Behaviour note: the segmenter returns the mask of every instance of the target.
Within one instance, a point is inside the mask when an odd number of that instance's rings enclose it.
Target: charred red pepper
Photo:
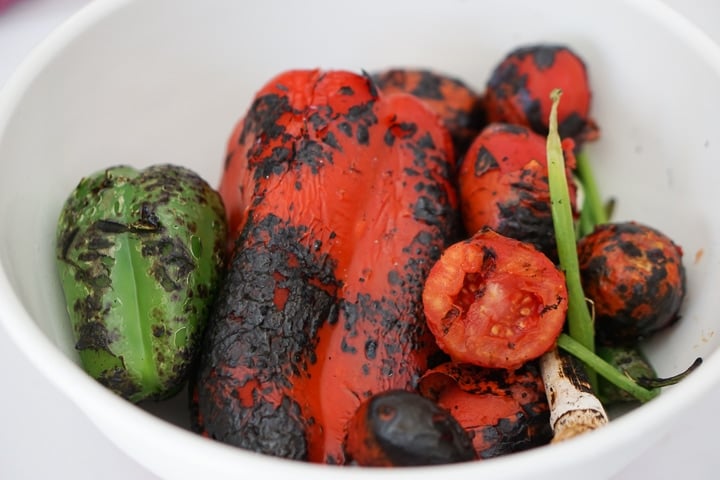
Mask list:
[[[500,235],[489,229],[483,229],[470,238],[448,247],[432,268],[425,284],[423,295],[424,309],[428,324],[439,345],[455,361],[493,368],[516,369],[552,348],[563,327],[567,305],[567,292],[564,276],[549,259],[530,244]]]
[[[577,54],[566,46],[541,44],[522,46],[512,51],[495,67],[487,84],[485,98],[488,120],[492,122],[504,122],[528,126],[541,135],[548,134],[548,121],[551,104],[549,96],[552,90],[558,88],[563,91],[563,101],[558,110],[559,132],[562,138],[573,137],[578,144],[596,139],[599,135],[599,129],[590,116],[590,110],[592,95],[585,63]]]
[[[414,392],[399,390],[391,390],[374,395],[362,403],[350,421],[345,448],[348,459],[354,464],[366,466],[405,466],[446,464],[474,460],[476,455],[468,433],[448,411],[429,399]]]
[[[536,362],[528,362],[517,370],[489,369],[466,364],[445,363],[429,371],[421,378],[418,389],[420,393],[450,412],[453,416],[469,434],[478,457],[484,459],[521,451],[549,443],[553,435],[549,420],[550,414],[543,381]]]
[[[524,126],[501,123],[495,123],[488,126],[475,138],[459,168],[459,187],[462,217],[466,230],[471,234],[488,227],[503,235],[531,243],[551,258],[556,258],[556,244],[551,211],[546,152],[546,139]],[[571,173],[575,166],[575,158],[573,154],[574,142],[567,138],[563,144],[572,207],[575,211],[576,189]]]
[[[580,239],[578,243],[578,256],[584,293],[593,301],[597,341],[608,346],[631,345],[675,323],[679,318],[679,311],[684,299],[686,290],[686,275],[682,260],[683,250],[659,230],[636,222],[619,222],[600,225],[591,233]]]
[[[210,437],[260,452],[316,462],[344,464],[343,443],[347,422],[364,399],[388,389],[412,389],[437,348],[424,322],[421,294],[426,275],[455,230],[458,216],[451,139],[432,111],[411,95],[381,95],[368,77],[340,71],[289,71],[274,78],[262,88],[232,135],[220,189],[228,212],[234,245],[231,265],[208,329],[194,394],[195,428]]]
[[[402,92],[409,93],[421,99],[434,111],[439,115],[444,125],[448,128],[453,139],[457,158],[461,158],[474,138],[485,125],[485,111],[482,96],[476,92],[459,79],[443,73],[426,69],[401,69],[397,68],[376,73],[373,78],[380,89],[385,93],[397,93]]]

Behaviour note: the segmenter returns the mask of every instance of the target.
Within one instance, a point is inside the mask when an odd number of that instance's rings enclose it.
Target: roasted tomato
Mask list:
[[[501,123],[494,123],[485,128],[471,145],[460,167],[459,174],[459,186],[462,217],[466,230],[471,234],[487,226],[503,235],[531,243],[554,260],[556,256],[556,245],[551,211],[546,154],[546,139],[524,126]],[[571,172],[575,167],[574,142],[567,138],[563,143],[572,206],[575,211],[576,189]]]
[[[455,361],[493,368],[515,369],[551,349],[563,327],[567,306],[567,291],[564,276],[549,259],[530,244],[503,236],[489,229],[483,229],[470,238],[450,246],[433,266],[424,286],[423,301],[426,318],[439,346]]]
[[[391,69],[374,74],[373,78],[379,89],[388,94],[402,92],[409,93],[424,101],[430,108],[438,114],[452,136],[456,155],[460,158],[464,153],[473,139],[485,124],[485,112],[481,95],[476,92],[459,79],[440,72],[424,69]]]
[[[429,371],[421,377],[418,388],[420,393],[450,412],[470,435],[478,457],[484,459],[524,450],[546,444],[551,440],[553,435],[549,420],[550,414],[543,381],[536,362],[528,362],[517,370],[489,369],[466,364],[445,363]]]
[[[664,234],[651,227],[634,222],[603,224],[578,241],[578,256],[585,295],[593,301],[598,342],[609,345],[630,345],[663,329],[677,321],[686,290],[686,275],[682,260],[683,250]]]
[[[432,401],[414,392],[399,390],[392,390],[377,394],[364,401],[357,410],[348,425],[348,431],[345,445],[346,457],[349,463],[367,466],[404,466],[446,464],[472,460],[476,458],[472,443],[468,434],[451,414]]]
[[[558,109],[559,132],[562,138],[573,137],[578,144],[595,139],[599,136],[599,131],[594,121],[590,118],[591,94],[586,66],[581,58],[569,48],[559,45],[530,45],[518,48],[509,53],[493,71],[487,85],[485,96],[487,117],[490,122],[503,122],[526,125],[541,135],[546,135],[548,131],[548,121],[551,104],[549,94],[555,88],[563,89],[563,100]]]

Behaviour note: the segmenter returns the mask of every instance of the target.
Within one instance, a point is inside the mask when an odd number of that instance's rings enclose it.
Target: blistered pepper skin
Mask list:
[[[459,79],[444,73],[427,69],[394,68],[375,73],[372,77],[380,90],[388,94],[402,92],[412,94],[427,104],[439,117],[450,133],[453,140],[456,158],[461,158],[474,138],[486,124],[485,110],[482,96]]]
[[[228,161],[219,187],[228,210],[233,246],[232,262],[207,334],[192,404],[195,429],[207,436],[259,452],[295,459],[344,464],[343,441],[349,419],[363,399],[387,389],[411,389],[437,348],[423,320],[421,290],[428,270],[457,228],[457,197],[452,185],[454,166],[449,135],[426,106],[411,95],[382,96],[369,78],[349,72],[287,71],[265,84],[229,141]]]
[[[478,458],[485,459],[530,449],[549,443],[553,434],[549,423],[550,412],[543,381],[536,362],[528,362],[519,369],[512,371],[501,369],[488,369],[467,364],[444,363],[426,372],[421,379],[418,388],[420,393],[451,413],[469,434]]]
[[[104,385],[130,401],[165,398],[174,394],[186,383],[189,368],[197,356],[201,335],[222,276],[225,252],[226,220],[222,198],[204,180],[188,169],[171,165],[157,165],[140,171],[128,166],[116,166],[82,179],[65,203],[58,222],[56,241],[56,262],[81,362],[86,371]]]

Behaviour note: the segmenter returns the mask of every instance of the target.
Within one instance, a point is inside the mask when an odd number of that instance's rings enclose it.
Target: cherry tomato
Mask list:
[[[441,256],[431,269],[423,290],[423,303],[428,325],[440,347],[455,361],[493,368],[515,369],[551,349],[563,327],[567,306],[567,291],[564,276],[548,258],[531,245],[499,234],[489,229],[483,229],[468,239],[451,245]]]
[[[460,167],[458,178],[462,218],[466,230],[471,234],[484,227],[489,227],[503,235],[531,243],[551,258],[556,259],[556,245],[550,201],[546,155],[546,139],[525,126],[502,123],[495,123],[486,127],[475,139],[471,145]],[[572,208],[576,211],[576,186],[571,173],[577,164],[573,153],[574,143],[573,139],[565,139],[562,144],[564,153]]]
[[[599,136],[599,129],[589,115],[591,103],[591,93],[586,67],[582,59],[574,52],[565,46],[540,44],[520,47],[509,53],[494,70],[488,83],[485,95],[488,120],[492,122],[505,122],[526,125],[542,135],[547,134],[551,102],[548,94],[555,88],[562,88],[563,98],[558,110],[559,132],[562,138],[573,137],[578,143],[593,140]]]
[[[603,224],[578,242],[578,258],[585,295],[593,301],[598,342],[607,345],[630,345],[667,327],[677,321],[686,290],[686,275],[682,260],[682,250],[668,237],[654,228],[634,222]]]

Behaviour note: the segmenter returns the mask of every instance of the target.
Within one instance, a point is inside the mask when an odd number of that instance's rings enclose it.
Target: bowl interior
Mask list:
[[[720,149],[720,131],[715,124],[720,105],[720,57],[665,10],[654,3],[612,0],[592,5],[568,1],[366,1],[361,4],[315,0],[303,2],[186,2],[98,1],[55,35],[8,85],[0,110],[0,223],[0,264],[12,290],[0,292],[0,313],[11,331],[32,324],[66,357],[78,363],[55,269],[53,245],[56,222],[62,203],[81,177],[113,164],[147,165],[170,162],[192,167],[212,184],[218,183],[229,133],[265,80],[286,69],[315,67],[372,71],[395,66],[423,66],[450,73],[481,91],[493,66],[507,52],[520,44],[542,42],[565,43],[586,59],[594,92],[593,116],[602,128],[602,138],[588,147],[603,194],[617,199],[616,220],[638,220],[665,232],[684,248],[689,291],[681,323],[646,344],[646,350],[661,376],[678,372],[699,356],[713,356],[720,339],[715,334],[720,298],[704,286],[720,283],[720,219],[714,198],[720,175],[716,159]],[[162,404],[147,409],[180,426],[187,424],[183,397]],[[679,402],[674,388],[656,402]],[[717,368],[696,373],[717,383]],[[26,311],[3,309],[12,297]],[[640,415],[633,428],[650,428]]]

